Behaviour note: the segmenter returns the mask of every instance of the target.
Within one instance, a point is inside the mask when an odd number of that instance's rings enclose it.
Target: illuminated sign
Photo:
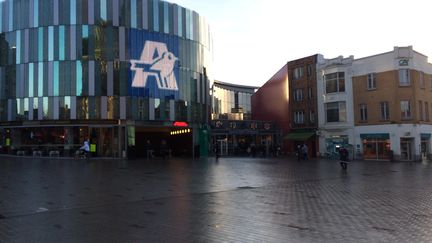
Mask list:
[[[173,71],[174,70],[175,62],[179,59],[171,52],[169,52],[167,47],[165,43],[158,42],[152,41],[146,41],[142,50],[140,60],[131,60],[131,70],[135,72],[135,75],[132,82],[132,87],[146,87],[149,76],[153,76],[156,81],[157,85],[159,89],[170,90],[178,90],[177,80]]]
[[[145,30],[134,29],[130,29],[127,36],[128,48],[127,53],[124,53],[124,58],[128,60],[127,66],[128,72],[127,76],[128,82],[128,94],[129,96],[176,100],[180,98],[181,87],[183,87],[182,79],[180,75],[180,51],[179,38],[173,35],[169,35]],[[120,69],[126,68],[122,62]]]
[[[180,130],[172,131],[171,130],[170,135],[177,135],[189,133],[191,132],[191,129],[182,129],[184,130]]]
[[[188,123],[187,122],[175,121],[173,124],[173,126],[178,127],[188,127]]]

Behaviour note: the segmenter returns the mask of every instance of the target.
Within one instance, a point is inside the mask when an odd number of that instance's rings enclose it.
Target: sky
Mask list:
[[[220,81],[244,85],[261,86],[267,81],[285,64],[289,61],[316,54],[323,54],[325,58],[334,58],[341,55],[345,57],[353,55],[355,59],[391,51],[396,46],[407,46],[412,45],[415,50],[429,57],[429,63],[432,59],[432,3],[428,0],[323,0],[168,0],[195,11],[209,22],[213,37],[213,78]]]

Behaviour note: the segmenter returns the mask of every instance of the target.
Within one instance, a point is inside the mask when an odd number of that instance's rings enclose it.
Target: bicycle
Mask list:
[[[74,155],[74,158],[77,159],[89,159],[90,157],[90,156],[89,152],[85,151],[81,149],[80,149],[76,151]]]

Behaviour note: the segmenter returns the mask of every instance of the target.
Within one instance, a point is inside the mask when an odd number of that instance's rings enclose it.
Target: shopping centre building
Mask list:
[[[212,38],[206,21],[195,12],[174,4],[157,0],[19,0],[0,1],[0,144],[2,153],[25,155],[49,155],[70,156],[86,139],[90,140],[93,155],[108,157],[145,156],[148,141],[152,152],[158,154],[161,146],[167,147],[171,154],[181,156],[206,155],[208,146],[207,126],[210,122],[210,99],[208,91],[211,85]]]

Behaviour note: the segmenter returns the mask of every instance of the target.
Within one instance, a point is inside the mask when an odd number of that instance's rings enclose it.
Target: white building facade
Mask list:
[[[348,146],[354,142],[354,122],[352,78],[354,56],[344,58],[340,56],[333,59],[328,59],[320,58],[318,62],[317,72],[318,128],[317,134],[319,137],[319,152],[321,156],[325,156],[338,157],[338,148],[341,146]]]

